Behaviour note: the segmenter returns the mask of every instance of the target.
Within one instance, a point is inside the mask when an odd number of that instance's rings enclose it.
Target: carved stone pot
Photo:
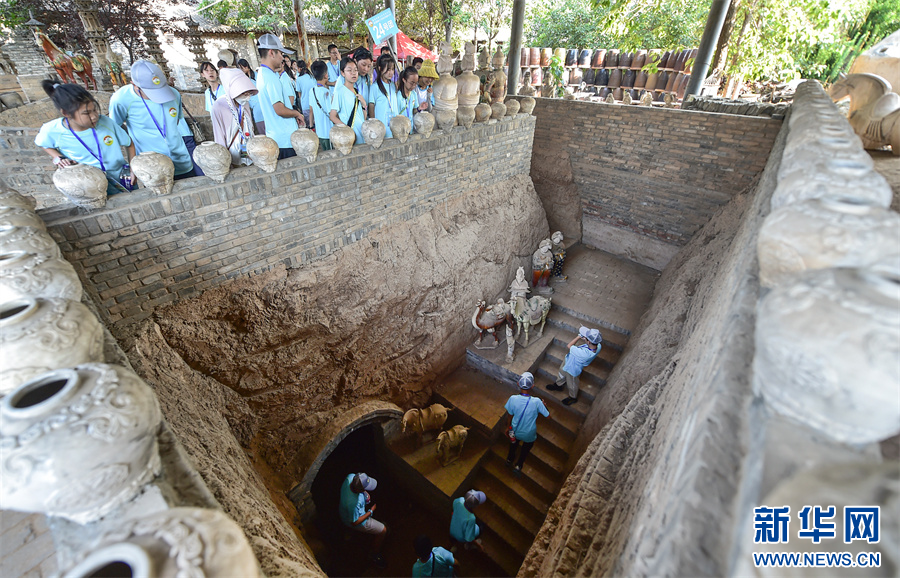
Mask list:
[[[107,190],[108,182],[104,172],[92,166],[85,164],[77,164],[72,166],[65,167],[61,166],[54,172],[52,177],[54,185],[69,201],[78,206],[90,209],[97,209],[105,207],[107,199]]]
[[[479,103],[475,108],[475,122],[485,122],[491,118],[492,112],[492,106],[485,103]]]
[[[506,115],[506,105],[501,102],[496,102],[491,105],[492,112],[491,117],[493,119],[499,119]]]
[[[64,578],[84,578],[90,576],[126,575],[136,578],[171,578],[193,576],[204,576],[210,578],[240,577],[255,578],[261,576],[257,560],[241,528],[223,512],[211,509],[182,507],[170,509],[140,518],[125,520],[112,529],[94,539],[94,545],[81,561],[64,574]]]
[[[32,378],[52,370],[86,363],[103,361],[103,346],[104,338],[102,325],[87,307],[78,302],[66,299],[24,298],[0,303],[0,348],[4,352],[0,357],[0,396],[5,395]]]
[[[771,199],[771,209],[774,210],[782,206],[813,198],[843,198],[849,190],[857,198],[875,206],[886,208],[890,206],[893,195],[891,187],[881,175],[864,164],[837,159],[825,164],[821,164],[801,170],[794,171],[788,176],[779,180]]]
[[[35,200],[31,197],[18,193],[16,190],[5,187],[5,185],[0,185],[0,209],[11,208],[17,208],[29,210],[35,210],[36,206]]]
[[[349,155],[356,140],[356,135],[353,129],[346,126],[333,126],[330,135],[330,140],[335,149],[339,150],[344,155]]]
[[[514,116],[519,113],[520,108],[520,104],[518,100],[510,98],[505,101],[506,109],[506,116]]]
[[[159,474],[160,464],[156,438],[161,418],[161,412],[154,393],[137,375],[122,367],[96,363],[52,371],[23,384],[0,401],[0,462],[5,480],[0,489],[0,507],[67,518],[81,524],[94,521],[136,496],[143,486]]]
[[[208,141],[202,143],[194,149],[194,161],[203,171],[206,176],[219,183],[224,182],[231,169],[232,156],[228,149],[222,145],[217,143]]]
[[[0,253],[8,253],[18,251],[43,255],[52,258],[61,258],[62,255],[58,245],[46,231],[32,227],[8,227],[0,227]]]
[[[142,152],[131,159],[131,168],[133,172],[144,186],[149,188],[155,193],[161,195],[171,193],[174,187],[174,166],[170,157],[154,152]]]
[[[414,115],[413,122],[416,134],[423,134],[426,139],[430,137],[435,125],[435,118],[430,112],[420,112]]]
[[[532,114],[536,103],[535,99],[531,97],[524,97],[520,100],[521,112],[528,114]]]
[[[306,159],[310,164],[316,160],[320,145],[318,135],[311,130],[306,128],[300,128],[291,134],[291,144],[298,157]]]
[[[861,444],[876,442],[900,433],[900,415],[897,411],[897,385],[900,381],[900,369],[896,352],[900,350],[900,277],[867,269],[826,269],[806,272],[787,284],[774,288],[759,301],[756,330],[756,349],[753,370],[754,387],[775,411],[842,443]]]
[[[900,261],[900,245],[897,240],[900,229],[900,214],[883,208],[870,205],[856,198],[847,197],[836,199],[812,199],[781,207],[767,216],[759,232],[757,247],[760,270],[760,284],[764,287],[772,287],[789,282],[796,275],[808,269],[820,269],[838,267],[863,267],[873,265],[883,259],[894,256]]]
[[[391,118],[389,122],[393,138],[397,139],[402,143],[406,143],[412,130],[412,125],[408,117],[401,115]]]
[[[255,165],[267,173],[271,173],[275,171],[277,167],[277,163],[280,152],[277,142],[272,138],[262,135],[256,135],[249,139],[246,146],[248,155]]]
[[[446,131],[452,129],[456,124],[457,110],[441,110],[435,109],[434,115],[437,126],[440,130]]]
[[[383,143],[386,133],[386,127],[380,120],[372,118],[364,121],[361,130],[365,143],[370,144],[374,149],[378,149]]]
[[[0,208],[0,228],[17,227],[30,227],[46,231],[46,226],[42,219],[32,209],[18,208]]]
[[[14,251],[7,253],[0,253],[0,302],[29,297],[60,298],[80,301],[83,294],[82,285],[72,265],[62,258],[53,258],[42,255],[20,251]]]
[[[457,111],[457,124],[466,128],[469,129],[475,121],[476,115],[474,106],[460,106]]]

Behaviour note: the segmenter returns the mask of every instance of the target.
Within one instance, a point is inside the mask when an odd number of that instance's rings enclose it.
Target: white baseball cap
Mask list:
[[[131,71],[132,82],[137,86],[146,94],[149,99],[155,103],[160,104],[175,100],[176,94],[169,86],[165,75],[158,65],[148,60],[137,60],[132,64]]]
[[[258,48],[275,49],[279,50],[283,53],[288,54],[293,54],[294,51],[286,49],[276,35],[268,33],[261,36],[258,41]]]
[[[377,487],[377,482],[375,479],[368,476],[364,473],[358,473],[356,478],[361,486],[365,491],[372,491]]]
[[[486,500],[486,496],[484,492],[475,490],[474,489],[469,491],[465,494],[464,503],[465,507],[470,510],[478,505],[483,504]]]

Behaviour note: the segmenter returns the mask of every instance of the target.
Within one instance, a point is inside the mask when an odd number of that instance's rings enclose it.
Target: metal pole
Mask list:
[[[388,40],[390,48],[396,59],[399,57],[397,50],[397,46],[396,35],[392,35]],[[396,15],[395,4],[394,0],[385,0],[385,6],[391,10],[396,19]]]
[[[508,71],[507,94],[512,96],[517,94],[521,68],[521,52],[523,37],[525,0],[513,0],[513,12],[512,17],[510,45],[508,55]]]
[[[684,95],[684,100],[690,95],[699,94],[702,84],[706,77],[716,46],[731,0],[712,0],[710,10],[704,32],[701,39],[697,57],[693,65],[690,79]]]

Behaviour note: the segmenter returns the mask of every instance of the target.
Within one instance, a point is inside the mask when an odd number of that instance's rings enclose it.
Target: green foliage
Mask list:
[[[563,97],[565,93],[564,84],[562,79],[564,71],[563,63],[559,57],[554,55],[550,60],[549,72],[550,76],[550,84],[553,96],[559,98]]]
[[[248,30],[278,30],[294,24],[294,17],[290,0],[272,0],[264,4],[242,0],[224,0],[218,3],[213,0],[201,0],[199,8],[204,16],[220,23]]]

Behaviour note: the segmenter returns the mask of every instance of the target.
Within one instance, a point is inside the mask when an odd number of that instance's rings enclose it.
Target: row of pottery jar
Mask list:
[[[900,405],[897,388],[900,383],[900,248],[900,215],[889,209],[892,198],[891,186],[874,169],[872,161],[848,122],[816,81],[805,81],[796,91],[770,212],[760,229],[757,245],[760,284],[765,290],[758,307],[753,385],[775,412],[785,415],[839,442],[854,445],[874,443],[900,433]]]
[[[566,68],[577,68],[611,69],[615,68],[639,70],[647,64],[656,63],[660,70],[690,73],[692,63],[698,53],[698,49],[687,49],[678,51],[640,50],[633,52],[622,52],[617,49],[558,49],[525,47],[520,50],[520,67],[549,67],[552,56],[557,56]]]

